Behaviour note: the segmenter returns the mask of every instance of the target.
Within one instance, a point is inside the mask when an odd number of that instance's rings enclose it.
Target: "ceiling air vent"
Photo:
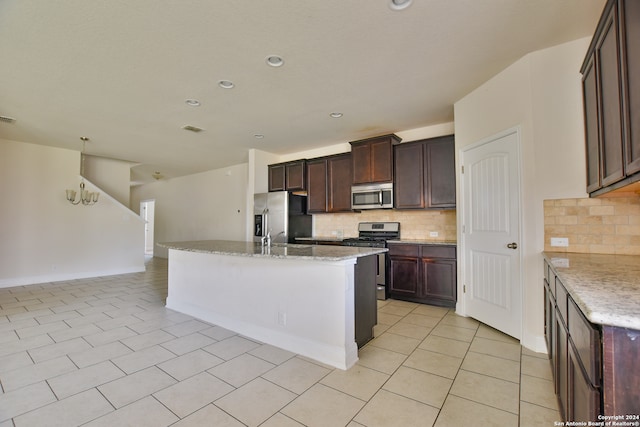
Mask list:
[[[182,129],[193,132],[197,133],[203,131],[203,129],[195,126],[190,125],[186,125],[182,127]]]
[[[0,116],[0,122],[11,123],[15,123],[16,119],[14,118],[9,117],[5,116]]]

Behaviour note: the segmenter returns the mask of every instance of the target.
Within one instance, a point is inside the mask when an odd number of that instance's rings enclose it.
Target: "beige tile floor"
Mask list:
[[[144,273],[0,289],[0,427],[21,426],[259,426],[276,427],[301,426],[551,426],[559,420],[547,356],[523,349],[517,341],[469,318],[463,318],[446,309],[391,300],[379,302],[376,338],[360,350],[358,364],[344,372],[164,308],[167,291],[167,260],[152,259]]]

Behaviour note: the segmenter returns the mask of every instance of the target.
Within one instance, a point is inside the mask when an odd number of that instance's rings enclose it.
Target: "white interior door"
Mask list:
[[[521,288],[520,221],[519,137],[519,130],[511,130],[473,145],[461,154],[464,171],[462,180],[463,224],[462,238],[463,246],[463,310],[465,314],[516,338],[521,339]]]
[[[154,225],[155,207],[155,203],[154,199],[149,201],[144,201],[140,203],[140,216],[144,219],[145,223],[145,255],[154,255]]]

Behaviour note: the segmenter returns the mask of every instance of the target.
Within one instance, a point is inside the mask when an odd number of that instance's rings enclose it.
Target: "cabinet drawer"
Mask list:
[[[550,283],[551,281],[551,277],[553,277],[553,273],[551,271],[548,263],[545,258],[544,263],[544,271],[543,269],[544,275],[545,280],[546,278],[547,283]]]
[[[589,378],[591,384],[598,385],[600,382],[601,353],[600,336],[600,331],[589,322],[584,316],[573,300],[569,297],[568,302],[568,314],[569,336],[575,348],[578,358]]]
[[[409,244],[389,244],[388,248],[390,256],[400,256],[419,257],[420,248],[419,245]]]
[[[567,307],[567,292],[562,283],[557,276],[555,279],[555,286],[556,296],[555,294],[556,301],[556,305],[561,318],[564,324],[568,326]]]
[[[456,248],[448,246],[438,246],[422,245],[421,248],[421,256],[424,258],[441,258],[456,259]]]

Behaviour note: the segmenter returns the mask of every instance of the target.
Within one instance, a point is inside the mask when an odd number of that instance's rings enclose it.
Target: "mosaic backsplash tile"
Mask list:
[[[606,254],[640,255],[640,197],[618,197],[610,198],[564,199],[544,200],[545,246],[544,250],[548,252],[564,252]],[[569,247],[552,247],[549,240],[553,237],[562,237],[569,239]]]
[[[340,238],[357,237],[358,233],[357,228],[359,222],[375,222],[388,221],[401,223],[401,239],[407,239],[445,241],[457,240],[456,225],[456,210],[436,211],[410,211],[388,210],[366,210],[359,213],[350,213],[320,214],[314,215],[314,237],[333,237]],[[438,237],[431,236],[430,232],[438,232]]]

